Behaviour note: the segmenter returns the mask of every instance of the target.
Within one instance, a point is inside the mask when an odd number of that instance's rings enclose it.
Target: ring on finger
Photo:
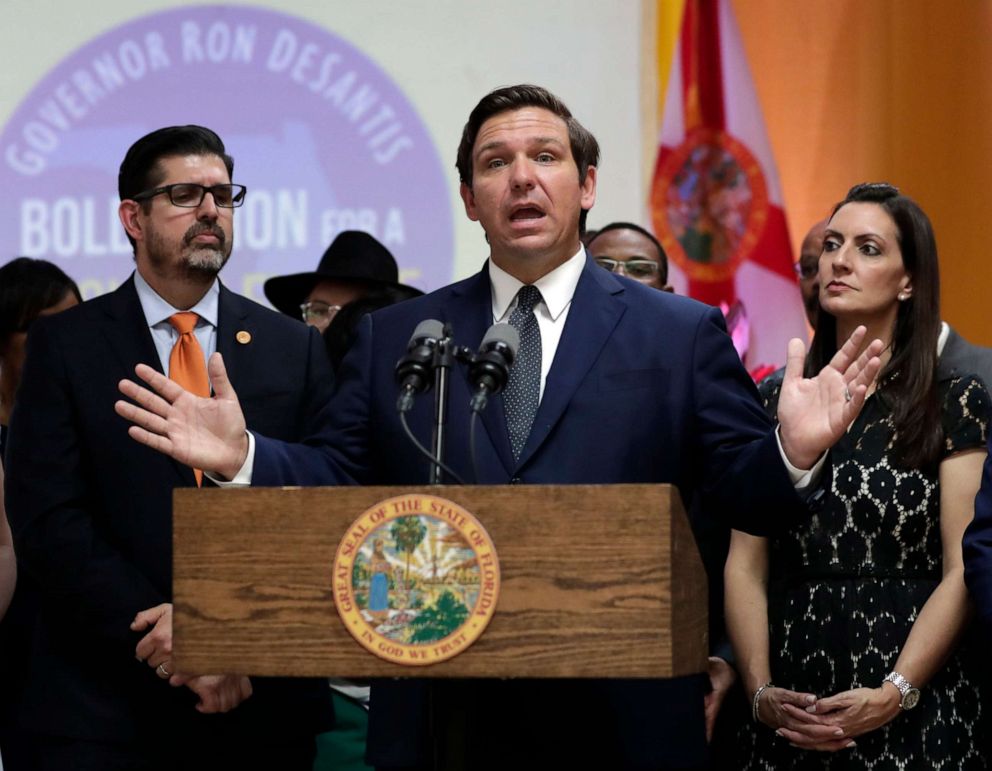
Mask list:
[[[157,666],[155,671],[160,678],[165,679],[169,679],[173,673],[169,671],[166,667],[164,661]]]

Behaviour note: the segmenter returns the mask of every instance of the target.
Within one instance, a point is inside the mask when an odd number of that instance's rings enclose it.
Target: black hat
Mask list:
[[[288,315],[299,318],[301,305],[317,283],[323,280],[334,280],[364,282],[372,288],[381,287],[395,287],[420,295],[421,291],[399,283],[397,263],[388,249],[372,236],[362,231],[347,230],[340,233],[323,254],[316,271],[269,278],[263,286],[264,294],[275,308]]]

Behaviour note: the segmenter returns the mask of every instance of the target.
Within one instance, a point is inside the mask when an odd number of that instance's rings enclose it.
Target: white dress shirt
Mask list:
[[[545,383],[555,356],[575,290],[585,264],[585,249],[580,246],[578,252],[565,262],[532,284],[541,292],[542,301],[533,307],[540,332],[542,345],[540,397],[543,398]],[[491,284],[493,322],[507,322],[517,304],[517,294],[524,284],[499,267],[490,259],[488,265]]]
[[[164,373],[168,377],[171,352],[180,335],[169,320],[171,316],[182,311],[173,307],[156,292],[136,270],[134,274],[134,282],[140,304],[151,333]],[[194,333],[207,360],[216,349],[219,298],[219,281],[215,280],[201,300],[189,310],[198,314],[199,318],[194,329]]]

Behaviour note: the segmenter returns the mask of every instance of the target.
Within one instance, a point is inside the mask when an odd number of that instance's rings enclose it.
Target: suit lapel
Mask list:
[[[109,342],[109,349],[118,360],[130,379],[136,380],[134,369],[137,363],[144,363],[164,374],[162,364],[137,294],[132,273],[130,278],[109,296],[107,306],[107,321],[102,332]],[[172,466],[181,482],[187,486],[195,486],[195,478],[191,468],[155,453],[158,458]]]
[[[221,282],[218,312],[218,324],[216,340],[216,349],[222,355],[230,383],[235,384],[242,382],[240,378],[250,367],[252,362],[252,343],[254,339],[254,331],[248,328],[248,308],[245,300],[231,292]]]
[[[576,390],[587,375],[626,309],[626,305],[620,298],[624,290],[621,284],[608,272],[601,269],[588,258],[576,288],[557,350],[545,384],[543,396],[529,437],[520,457],[518,466],[523,466],[544,442],[562,416]]]
[[[487,263],[480,272],[470,279],[452,287],[452,296],[445,306],[442,320],[451,324],[455,340],[474,348],[478,346],[485,332],[492,323],[492,297]],[[506,425],[501,394],[490,397],[488,405],[481,415],[482,421],[499,458],[507,473],[512,472],[514,465]],[[465,381],[468,390],[473,391],[467,377],[467,367],[454,368]]]
[[[937,374],[939,379],[950,379],[958,375],[956,363],[960,354],[960,346],[962,339],[953,328],[949,328],[948,335],[943,348],[939,355],[938,360]]]
[[[145,363],[163,373],[162,366],[135,288],[133,275],[109,296],[106,307],[107,321],[102,332],[109,342],[111,351],[128,374],[128,378],[135,379],[134,369],[137,363]]]

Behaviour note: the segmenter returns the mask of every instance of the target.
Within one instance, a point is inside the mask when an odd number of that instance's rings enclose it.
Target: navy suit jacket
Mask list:
[[[992,389],[992,349],[972,344],[960,336],[953,328],[949,328],[949,333],[939,360],[938,373],[940,377],[948,378],[974,374],[985,384],[987,389]]]
[[[974,518],[967,528],[963,540],[963,551],[966,584],[975,604],[979,623],[986,640],[992,640],[992,435],[990,435],[989,448],[990,455],[986,459],[984,465],[981,486],[975,500]]]
[[[615,276],[588,261],[581,275],[530,436],[517,463],[512,458],[501,396],[490,398],[476,443],[481,478],[474,480],[468,449],[469,382],[463,367],[452,372],[447,435],[447,462],[467,480],[485,484],[516,483],[543,484],[664,482],[678,485],[687,507],[699,497],[737,528],[763,534],[775,528],[775,501],[796,499],[767,416],[726,332],[719,310]],[[366,316],[354,347],[343,363],[322,434],[310,438],[304,447],[257,436],[253,484],[424,484],[429,462],[410,445],[397,418],[393,370],[418,322],[431,317],[450,324],[458,343],[475,346],[492,322],[491,290],[487,270],[433,293]],[[422,396],[408,417],[414,431],[426,444],[433,416],[433,399]]]
[[[468,442],[470,384],[461,367],[452,372],[446,461],[467,480],[484,484],[671,483],[677,485],[687,506],[700,505],[741,529],[764,534],[775,528],[781,512],[794,511],[797,497],[780,456],[770,422],[724,328],[722,314],[713,308],[612,275],[588,259],[576,289],[530,436],[517,463],[512,458],[501,397],[490,398],[477,435],[479,478],[474,480]],[[475,347],[492,321],[491,286],[486,269],[472,278],[366,317],[355,346],[342,365],[327,421],[328,430],[301,447],[257,437],[253,476],[254,484],[424,484],[429,464],[409,443],[398,420],[393,369],[417,323],[431,317],[451,325],[456,342]],[[489,716],[484,753],[507,750],[506,763],[523,752],[533,760],[538,741],[560,753],[575,750],[575,761],[588,762],[598,750],[617,764],[690,765],[704,760],[702,701],[705,677],[670,683],[475,683],[467,710]],[[426,690],[413,684],[373,688],[368,757],[378,766],[397,766],[428,762]],[[434,399],[422,396],[409,416],[412,429],[425,444],[429,441]],[[567,755],[557,754],[548,762],[567,763]],[[583,740],[565,743],[561,731]]]
[[[131,278],[116,291],[49,318],[42,318],[32,327],[23,377],[11,422],[7,456],[6,501],[23,579],[37,590],[27,662],[23,662],[27,687],[18,699],[17,714],[22,728],[41,734],[111,741],[215,741],[261,732],[279,736],[311,735],[331,722],[326,685],[321,681],[253,678],[254,695],[227,715],[201,715],[194,710],[195,697],[188,689],[171,687],[135,657],[134,647],[142,635],[128,629],[136,612],[170,600],[172,580],[172,489],[196,484],[192,470],[130,439],[127,423],[114,412],[120,378],[134,378],[134,366],[141,361],[160,369],[159,360]],[[332,378],[319,335],[302,325],[220,287],[217,342],[251,428],[291,442],[319,429],[317,418],[332,392]],[[250,332],[250,343],[238,343],[236,333]]]

